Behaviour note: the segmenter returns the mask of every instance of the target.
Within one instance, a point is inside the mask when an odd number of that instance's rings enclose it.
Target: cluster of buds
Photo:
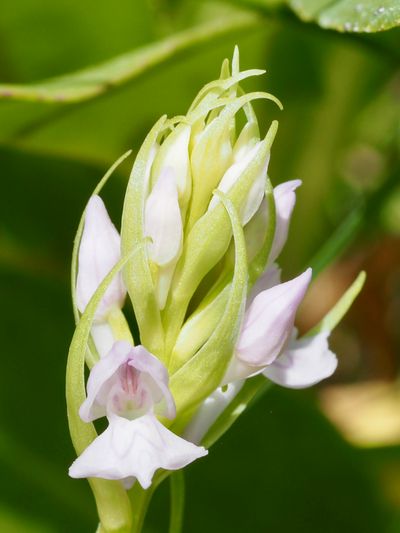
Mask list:
[[[70,476],[119,480],[127,490],[137,480],[144,489],[150,487],[155,471],[179,469],[208,452],[203,446],[205,435],[249,379],[260,378],[291,388],[308,387],[332,375],[338,360],[328,347],[330,328],[337,318],[325,321],[312,333],[300,338],[294,326],[295,317],[312,277],[311,268],[289,281],[281,282],[281,273],[276,261],[285,243],[300,181],[294,180],[272,187],[267,172],[271,147],[277,128],[274,121],[263,138],[251,103],[257,99],[268,99],[280,104],[272,95],[262,92],[244,93],[239,84],[244,79],[264,73],[259,70],[239,71],[238,54],[236,50],[231,65],[225,60],[219,79],[201,89],[186,115],[171,119],[161,118],[147,136],[138,154],[127,186],[120,235],[110,219],[103,202],[97,194],[91,197],[85,211],[83,230],[77,240],[77,272],[73,280],[74,299],[79,320],[73,354],[78,350],[91,369],[87,384],[87,395],[79,409],[80,422],[87,424],[100,417],[108,417],[108,427],[98,436],[91,432],[84,450],[76,429],[72,429],[79,455],[70,468]],[[126,295],[132,305],[136,324],[131,329],[123,312]],[[74,402],[70,403],[70,419],[75,423]],[[338,311],[343,314],[349,303],[349,295]]]

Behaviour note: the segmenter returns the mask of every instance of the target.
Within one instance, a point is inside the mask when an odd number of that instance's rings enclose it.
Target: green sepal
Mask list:
[[[207,341],[193,357],[170,377],[170,386],[177,408],[177,417],[185,419],[185,415],[191,412],[210,394],[219,386],[232,356],[239,332],[242,318],[244,312],[247,289],[247,280],[248,276],[246,250],[243,231],[238,214],[233,202],[226,196],[218,191],[216,193],[222,202],[221,207],[226,210],[232,229],[235,245],[235,266],[231,289],[225,311],[220,321],[212,334]]]
[[[148,256],[147,248],[143,247],[128,263],[124,270],[124,279],[134,310],[139,329],[141,342],[147,349],[162,361],[164,357],[164,333],[155,288]],[[164,115],[154,126],[146,138],[135,160],[127,187],[122,217],[121,234],[121,246],[123,256],[128,253],[145,238],[144,231],[144,210],[147,193],[150,168],[149,161],[159,136],[166,126],[166,118]]]
[[[85,354],[95,313],[98,306],[114,277],[145,244],[142,243],[128,255],[122,258],[113,268],[101,283],[90,300],[76,327],[71,343],[68,356],[66,372],[66,389],[67,411],[70,434],[76,452],[79,456],[97,436],[94,424],[83,422],[79,416],[79,409],[85,398],[85,383],[84,374]],[[131,514],[131,507],[126,492],[118,481],[114,481],[93,478],[89,480],[96,502],[103,530],[108,533],[115,532],[128,533],[132,519]]]
[[[166,354],[170,353],[175,343],[185,316],[189,302],[199,284],[203,278],[217,263],[223,256],[228,249],[232,234],[231,223],[224,206],[220,204],[202,216],[197,222],[187,237],[171,288],[168,302],[165,310],[166,342]],[[274,120],[263,143],[263,147],[227,194],[229,199],[238,211],[247,195],[258,173],[258,167],[262,165],[267,153],[270,149],[277,130],[277,122]]]
[[[317,325],[307,332],[305,336],[311,336],[326,331],[331,332],[339,323],[345,315],[362,289],[366,279],[366,273],[362,270],[355,280],[334,306]]]

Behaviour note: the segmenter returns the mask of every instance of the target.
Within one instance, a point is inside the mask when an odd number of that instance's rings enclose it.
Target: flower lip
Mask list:
[[[191,462],[207,454],[206,450],[174,434],[162,425],[153,414],[149,413],[134,420],[130,420],[114,415],[110,418],[110,424],[106,430],[92,442],[74,462],[69,469],[69,475],[74,478],[97,477],[114,480],[121,480],[127,489],[131,487],[136,478],[145,490],[150,486],[155,471],[159,468],[170,470],[176,470],[184,467]]]

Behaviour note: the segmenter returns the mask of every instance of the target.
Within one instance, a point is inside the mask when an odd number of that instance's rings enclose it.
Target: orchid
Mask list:
[[[258,98],[281,104],[275,97],[265,92],[244,93],[238,84],[247,78],[264,74],[259,70],[240,71],[237,48],[231,63],[223,62],[220,78],[201,88],[185,117],[161,118],[150,131],[137,155],[127,187],[122,214],[121,237],[111,221],[97,189],[86,207],[84,224],[77,236],[73,260],[78,271],[72,287],[78,321],[70,351],[67,379],[67,396],[71,433],[78,456],[69,470],[72,477],[89,477],[100,515],[102,531],[114,531],[117,522],[121,531],[138,531],[146,508],[143,491],[153,490],[166,476],[208,453],[202,444],[210,434],[223,434],[226,412],[232,421],[245,409],[235,410],[233,406],[250,387],[272,382],[291,388],[308,387],[332,375],[338,361],[327,345],[330,332],[346,311],[363,284],[361,277],[327,317],[309,334],[299,337],[295,325],[296,314],[313,276],[310,268],[289,281],[281,282],[281,270],[276,262],[288,236],[290,221],[300,180],[294,180],[272,187],[267,171],[278,123],[274,122],[263,136],[251,103]],[[123,309],[126,293],[133,308],[137,331],[134,336]],[[99,436],[91,422],[105,416],[109,425]],[[85,355],[90,370],[85,397],[83,360]],[[245,123],[240,129],[237,115],[243,113]]]
[[[175,418],[175,405],[168,387],[168,374],[163,364],[142,346],[134,347],[126,341],[117,341],[109,353],[93,367],[88,380],[88,395],[80,410],[80,417],[87,423],[103,416],[108,416],[109,427],[87,447],[81,456],[71,466],[69,473],[71,477],[100,477],[106,479],[120,479],[126,488],[131,488],[136,478],[145,490],[150,486],[155,470],[161,468],[172,470],[182,468],[192,461],[206,454],[205,450],[175,435],[163,426],[156,416],[156,412],[169,418]]]

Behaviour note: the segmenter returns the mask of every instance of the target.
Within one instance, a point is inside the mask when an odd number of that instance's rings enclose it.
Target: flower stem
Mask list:
[[[185,500],[185,486],[183,470],[179,470],[170,475],[170,516],[169,533],[181,533],[183,525],[183,521]]]
[[[132,504],[132,526],[131,533],[141,533],[150,501],[156,487],[156,484],[152,485],[149,489],[145,490],[136,482],[132,489],[129,492],[130,499]]]

